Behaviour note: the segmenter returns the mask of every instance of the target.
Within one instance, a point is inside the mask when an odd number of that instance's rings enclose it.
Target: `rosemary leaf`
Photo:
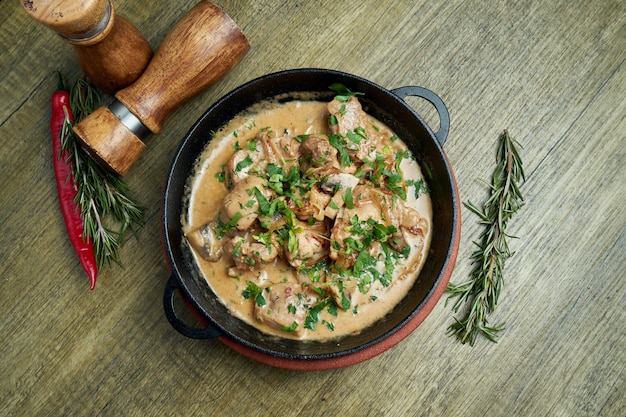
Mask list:
[[[448,300],[457,298],[452,308],[456,314],[465,306],[467,310],[462,318],[454,318],[455,322],[448,327],[448,334],[456,337],[463,343],[474,344],[480,333],[492,342],[497,342],[498,334],[505,329],[504,325],[490,326],[488,322],[488,315],[495,310],[504,282],[504,268],[506,259],[512,256],[507,239],[515,236],[508,234],[506,229],[509,220],[523,205],[523,196],[520,191],[520,185],[525,179],[522,162],[515,145],[521,146],[505,131],[500,135],[496,159],[496,164],[490,185],[490,195],[481,208],[469,201],[463,205],[479,218],[479,223],[485,226],[480,242],[472,242],[478,247],[471,255],[473,269],[469,280],[459,284],[448,284],[446,291],[449,295]]]

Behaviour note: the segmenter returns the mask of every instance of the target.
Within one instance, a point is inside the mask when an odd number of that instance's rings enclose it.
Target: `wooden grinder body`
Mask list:
[[[32,18],[52,29],[66,42],[73,45],[78,62],[90,80],[106,93],[112,94],[130,85],[140,77],[153,55],[151,47],[137,28],[124,18],[116,14],[111,0],[21,0],[22,5]]]
[[[238,63],[248,51],[250,44],[235,22],[217,6],[206,0],[202,0],[181,18],[168,34],[140,78],[131,85],[115,94],[116,99],[132,118],[136,118],[148,133],[157,134],[168,116],[173,110],[217,81]],[[125,118],[112,111],[110,106],[100,108],[76,125],[74,129],[85,149],[105,166],[124,176],[144,150],[143,133],[139,133],[121,121]]]

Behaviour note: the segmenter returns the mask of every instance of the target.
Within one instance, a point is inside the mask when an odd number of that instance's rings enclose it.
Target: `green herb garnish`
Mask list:
[[[364,93],[358,92],[354,92],[350,91],[347,87],[340,83],[335,83],[328,87],[338,94],[334,98],[341,102],[346,102],[352,97],[358,95],[364,95]]]
[[[245,290],[242,291],[242,296],[246,299],[254,299],[258,306],[262,306],[266,304],[266,301],[263,295],[263,289],[257,286],[254,282],[250,281],[246,281],[247,286]]]

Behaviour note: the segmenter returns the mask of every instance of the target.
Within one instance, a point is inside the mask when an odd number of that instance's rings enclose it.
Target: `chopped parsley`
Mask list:
[[[247,167],[251,166],[253,163],[252,159],[250,155],[246,155],[246,157],[236,165],[234,172],[238,173]]]
[[[350,91],[347,87],[340,83],[335,83],[328,87],[337,93],[335,97],[338,101],[343,102],[347,102],[351,97],[359,95],[364,95],[364,93],[358,92],[354,92]]]
[[[414,187],[414,195],[416,199],[419,198],[420,194],[428,194],[431,192],[430,191],[424,180],[424,179],[419,178],[421,179],[415,180],[406,180],[406,183],[407,187]]]
[[[320,314],[324,309],[334,305],[335,306],[333,311],[336,313],[336,306],[332,298],[328,297],[320,301],[315,304],[308,309],[305,319],[304,328],[311,330],[315,330],[315,326],[320,320]]]
[[[241,212],[237,212],[229,221],[225,223],[220,219],[218,217],[216,231],[217,235],[220,239],[230,231],[235,229],[238,222],[243,216]]]
[[[259,306],[263,306],[266,304],[266,300],[263,294],[263,289],[258,286],[252,281],[246,281],[247,286],[245,290],[242,291],[242,296],[246,299],[254,299],[256,304]]]
[[[246,142],[246,147],[248,150],[253,152],[257,150],[257,141],[258,140],[254,139]]]
[[[342,168],[346,166],[350,166],[352,162],[346,148],[346,141],[344,137],[340,135],[329,135],[328,138],[329,143],[338,150],[340,157],[340,165]]]
[[[348,187],[345,191],[344,196],[344,202],[347,208],[350,209],[354,209],[354,205],[352,192],[352,188]]]
[[[281,329],[282,330],[286,332],[294,332],[297,328],[298,327],[298,323],[295,321],[289,326],[282,326]]]
[[[223,183],[225,182],[225,165],[222,165],[221,169],[215,174],[215,178],[216,178],[218,182]]]
[[[359,144],[362,141],[367,139],[366,133],[364,128],[362,127],[358,127],[352,131],[347,132],[346,136],[349,140],[355,144]]]

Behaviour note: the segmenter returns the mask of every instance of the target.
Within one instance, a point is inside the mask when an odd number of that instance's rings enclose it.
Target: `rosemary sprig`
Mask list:
[[[129,188],[121,177],[105,169],[95,162],[79,144],[77,139],[71,128],[71,124],[67,118],[62,134],[62,149],[69,152],[68,159],[73,168],[73,174],[77,190],[76,201],[80,208],[84,225],[83,236],[93,242],[96,259],[99,269],[106,265],[110,266],[112,262],[120,264],[119,251],[125,235],[130,230],[137,226],[143,225],[145,209],[132,198]],[[72,87],[70,93],[70,104],[76,124],[99,107],[101,102],[99,94],[86,80],[81,78]]]
[[[478,217],[485,228],[480,242],[474,242],[478,247],[471,257],[474,267],[469,280],[460,284],[448,284],[446,291],[450,294],[448,300],[458,297],[452,308],[456,314],[464,304],[471,304],[465,316],[461,319],[454,317],[455,322],[448,327],[448,334],[456,336],[463,343],[469,342],[472,346],[479,334],[483,334],[490,341],[497,342],[498,333],[505,329],[503,325],[492,326],[488,324],[487,316],[495,310],[504,281],[503,271],[506,259],[512,256],[507,240],[510,236],[506,230],[508,221],[523,205],[523,197],[520,191],[521,182],[525,181],[522,161],[516,148],[517,143],[506,130],[500,135],[497,155],[497,165],[492,177],[490,196],[481,209],[471,202],[463,204]]]

